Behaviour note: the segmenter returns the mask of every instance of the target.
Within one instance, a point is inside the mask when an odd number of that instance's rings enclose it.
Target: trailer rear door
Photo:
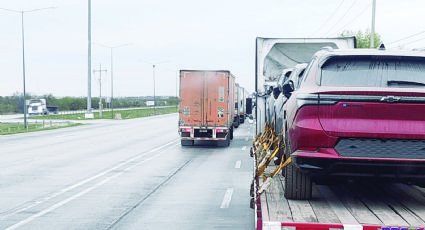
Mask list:
[[[181,71],[180,86],[181,84],[180,94],[181,98],[180,107],[180,124],[201,127],[226,126],[226,122],[228,119],[229,109],[228,105],[229,101],[229,73],[224,71]]]

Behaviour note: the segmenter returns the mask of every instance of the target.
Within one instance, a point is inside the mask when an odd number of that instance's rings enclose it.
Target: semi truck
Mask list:
[[[237,95],[238,99],[238,111],[239,121],[240,123],[244,123],[246,116],[246,102],[247,92],[244,87],[239,86],[238,89]]]
[[[235,77],[229,70],[180,70],[180,94],[178,131],[181,138],[181,146],[193,145],[195,141],[215,141],[221,146],[228,146],[233,138],[233,122],[235,115],[234,100],[235,102]]]
[[[234,111],[233,126],[234,128],[238,128],[241,122],[240,123],[239,114],[239,92],[239,87],[240,87],[238,83],[235,83],[234,92]]]
[[[57,114],[58,112],[58,107],[56,106],[47,106],[46,99],[29,99],[31,100],[26,100],[27,112],[30,115],[38,115]]]

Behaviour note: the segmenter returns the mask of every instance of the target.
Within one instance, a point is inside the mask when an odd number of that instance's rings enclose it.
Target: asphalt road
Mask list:
[[[109,121],[71,128],[7,136],[0,136],[0,229],[254,229],[254,212],[249,206],[250,197],[249,191],[252,175],[252,160],[249,156],[249,146],[252,139],[253,125],[245,123],[235,130],[234,139],[229,147],[218,147],[210,143],[198,143],[190,147],[181,147],[177,132],[177,114],[167,115],[130,120]]]

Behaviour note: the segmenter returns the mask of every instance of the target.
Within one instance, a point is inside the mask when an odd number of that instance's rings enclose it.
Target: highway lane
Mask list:
[[[252,229],[254,225],[253,212],[249,207],[249,187],[252,174],[252,163],[248,153],[252,132],[249,124],[242,125],[235,133],[235,138],[230,147],[203,146],[181,147],[177,133],[177,114],[120,121],[108,121],[80,127],[0,137],[0,229],[183,229],[211,229],[215,228]]]

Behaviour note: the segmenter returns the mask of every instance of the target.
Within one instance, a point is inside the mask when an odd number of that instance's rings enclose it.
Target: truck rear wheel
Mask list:
[[[230,140],[233,140],[233,128],[231,128],[230,131]]]
[[[192,146],[194,143],[194,141],[192,140],[181,140],[181,145],[184,146]]]
[[[226,140],[220,141],[218,142],[218,146],[225,147],[229,146],[230,144],[230,133],[226,136]]]

